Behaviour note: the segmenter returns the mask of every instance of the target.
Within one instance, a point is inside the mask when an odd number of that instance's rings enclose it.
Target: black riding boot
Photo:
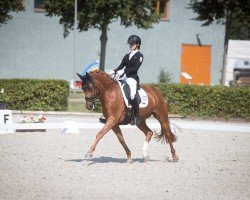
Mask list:
[[[100,118],[99,117],[99,122],[105,124],[106,122],[106,120],[104,116]]]
[[[134,124],[139,125],[140,123],[139,109],[139,105],[137,99],[138,98],[133,98],[135,99],[131,100],[131,104],[134,110]]]

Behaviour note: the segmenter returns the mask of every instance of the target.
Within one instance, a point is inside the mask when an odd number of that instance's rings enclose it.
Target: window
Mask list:
[[[154,3],[154,5],[156,9],[156,13],[160,15],[162,15],[161,21],[162,20],[169,20],[169,16],[170,16],[169,14],[170,0],[155,0]]]
[[[44,0],[34,0],[34,11],[37,12],[45,12],[44,7]]]

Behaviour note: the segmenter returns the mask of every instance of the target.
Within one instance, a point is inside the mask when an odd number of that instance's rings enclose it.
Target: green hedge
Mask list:
[[[183,84],[153,84],[161,93],[167,101],[170,109],[170,113],[174,114],[178,114],[186,116],[203,117],[216,117],[228,119],[229,118],[241,118],[249,120],[250,118],[250,87],[236,87],[214,86],[203,86]]]
[[[28,79],[0,79],[0,89],[3,88],[9,98],[9,102],[7,104],[7,109],[20,110],[33,110],[56,111],[63,111],[67,110],[67,106],[69,91],[69,83],[64,80],[51,80],[53,79],[48,80]]]
[[[158,89],[168,103],[169,109],[169,114],[176,114],[184,116],[208,118],[208,117],[225,118],[223,119],[235,118],[239,118],[243,119],[250,120],[250,87],[236,87],[214,86],[205,86],[182,84],[150,84]],[[97,112],[101,112],[101,105],[98,100],[96,110]]]

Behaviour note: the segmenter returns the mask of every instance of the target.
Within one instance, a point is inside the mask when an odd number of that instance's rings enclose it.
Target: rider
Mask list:
[[[139,51],[141,43],[141,39],[139,36],[135,35],[130,35],[127,41],[128,45],[129,44],[131,52],[125,55],[122,60],[120,64],[116,69],[111,71],[109,75],[115,74],[118,76],[128,84],[130,88],[130,96],[131,100],[130,102],[134,110],[135,117],[134,122],[136,125],[140,124],[139,113],[139,105],[137,99],[135,96],[137,92],[137,87],[139,83],[139,78],[137,73],[143,61],[143,56]]]

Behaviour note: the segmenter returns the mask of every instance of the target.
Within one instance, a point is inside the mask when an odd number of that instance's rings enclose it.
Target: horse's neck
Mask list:
[[[110,85],[116,81],[113,80],[105,74],[101,73],[96,73],[92,75],[93,78],[96,85],[100,92],[101,93],[102,93],[106,90],[107,90]]]

